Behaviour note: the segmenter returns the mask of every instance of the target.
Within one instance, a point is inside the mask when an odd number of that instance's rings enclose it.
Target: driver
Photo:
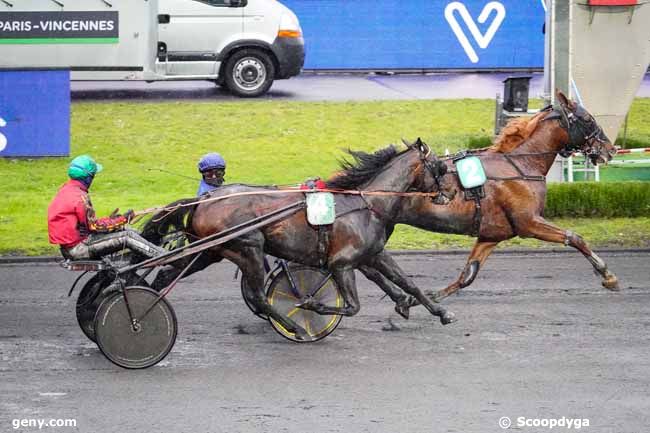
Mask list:
[[[73,159],[70,164],[68,170],[69,181],[62,186],[48,207],[48,231],[50,243],[59,245],[62,254],[65,258],[79,260],[100,258],[104,256],[127,248],[146,257],[154,257],[166,251],[143,239],[136,231],[125,226],[135,214],[131,209],[122,215],[117,215],[117,208],[110,217],[96,218],[88,193],[90,187],[96,174],[102,171],[102,165],[98,164],[89,155],[82,155]]]
[[[209,192],[219,187],[223,184],[224,180],[226,165],[225,159],[218,153],[208,153],[201,158],[198,163],[198,169],[202,176],[198,191],[196,196],[200,196]]]

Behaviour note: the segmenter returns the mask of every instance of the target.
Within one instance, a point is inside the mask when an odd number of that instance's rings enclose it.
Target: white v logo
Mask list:
[[[4,150],[6,148],[7,142],[6,136],[4,136],[1,132],[0,134],[0,152]],[[2,127],[6,126],[6,121],[0,117],[0,127]]]
[[[506,16],[506,10],[502,3],[495,1],[488,3],[483,9],[478,18],[479,23],[484,24],[487,20],[493,10],[496,11],[496,15],[485,34],[481,34],[474,20],[470,15],[465,5],[460,2],[456,1],[447,5],[445,9],[445,17],[472,63],[477,63],[479,59],[474,49],[459,24],[454,14],[457,10],[481,49],[485,49],[489,44]]]

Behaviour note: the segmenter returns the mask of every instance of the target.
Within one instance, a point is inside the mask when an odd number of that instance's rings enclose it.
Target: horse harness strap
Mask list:
[[[542,181],[546,181],[546,176],[542,175],[526,175],[521,169],[515,162],[512,158],[512,155],[507,154],[503,154],[504,158],[512,165],[519,174],[519,176],[507,177],[488,177],[488,179],[497,180],[521,180]],[[526,156],[529,154],[521,154],[521,156]],[[534,155],[539,155],[538,153]]]
[[[306,206],[305,201],[301,200],[280,208],[258,217],[196,241],[179,248],[130,266],[120,269],[121,274],[127,273],[135,269],[159,266],[170,263],[185,257],[196,254],[213,247],[243,235],[253,230],[284,219],[305,208]]]
[[[475,204],[475,211],[473,221],[473,235],[477,237],[479,236],[482,217],[481,204],[481,198],[480,194],[474,194],[473,197]]]
[[[331,223],[330,225],[321,225],[317,226],[318,235],[317,250],[319,265],[320,268],[325,268],[327,264],[330,242],[330,234],[332,227]]]
[[[503,154],[503,156],[510,165],[514,167],[518,174],[518,176],[499,177],[500,176],[486,176],[486,180],[504,181],[513,180],[546,181],[546,176],[542,175],[526,175],[512,158],[516,156],[536,156],[548,153],[549,154],[557,152],[543,152],[545,153],[521,154],[517,154],[511,155],[507,154]],[[485,197],[485,193],[483,185],[465,190],[464,189],[465,199],[474,201],[475,205],[475,210],[473,220],[473,225],[472,234],[475,236],[479,236],[482,218],[482,211],[481,200]],[[474,156],[480,157],[479,153],[468,152],[459,157],[462,158],[469,154],[474,154]],[[454,173],[458,176],[458,170],[448,171]]]

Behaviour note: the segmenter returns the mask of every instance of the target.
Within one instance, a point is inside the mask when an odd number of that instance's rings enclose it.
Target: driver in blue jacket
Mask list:
[[[223,184],[224,180],[226,165],[225,159],[217,152],[205,154],[198,162],[198,169],[202,176],[202,178],[197,192],[197,196],[200,196],[209,192],[219,187]]]

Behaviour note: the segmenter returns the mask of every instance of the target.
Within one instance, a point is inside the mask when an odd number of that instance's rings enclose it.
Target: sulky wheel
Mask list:
[[[94,275],[83,287],[79,293],[76,305],[76,315],[78,323],[82,331],[91,341],[96,342],[94,327],[94,321],[96,312],[99,306],[106,297],[112,293],[114,293],[119,289],[119,284],[111,285],[114,280],[113,276],[107,272],[103,271]],[[132,280],[131,285],[136,279],[141,284],[148,284],[146,281],[139,278],[135,274],[129,277]]]
[[[312,342],[317,341],[327,336],[334,331],[342,319],[342,315],[321,315],[315,312],[295,307],[304,297],[311,295],[315,301],[328,306],[343,307],[344,301],[333,278],[326,272],[320,269],[302,266],[298,266],[290,268],[290,273],[295,285],[295,290],[291,284],[287,275],[284,271],[278,273],[270,284],[267,296],[269,303],[281,314],[292,319],[309,333],[312,338],[308,340],[298,340],[294,333],[288,331],[281,324],[270,318],[271,325],[278,333],[289,340],[297,342]],[[327,281],[318,289],[319,285],[326,277]]]
[[[177,334],[177,320],[173,309],[165,298],[158,300],[159,294],[150,288],[138,286],[124,288],[132,316],[127,309],[124,293],[118,292],[106,297],[98,308],[95,320],[95,335],[98,346],[104,355],[112,362],[121,367],[131,369],[140,369],[152,366],[164,359],[171,350],[175,342]],[[133,323],[131,317],[136,318]]]
[[[103,300],[110,293],[103,293],[111,283],[113,281],[110,275],[106,272],[98,272],[85,284],[79,293],[76,304],[76,315],[78,323],[82,331],[91,341],[95,342],[94,320],[97,309]]]

